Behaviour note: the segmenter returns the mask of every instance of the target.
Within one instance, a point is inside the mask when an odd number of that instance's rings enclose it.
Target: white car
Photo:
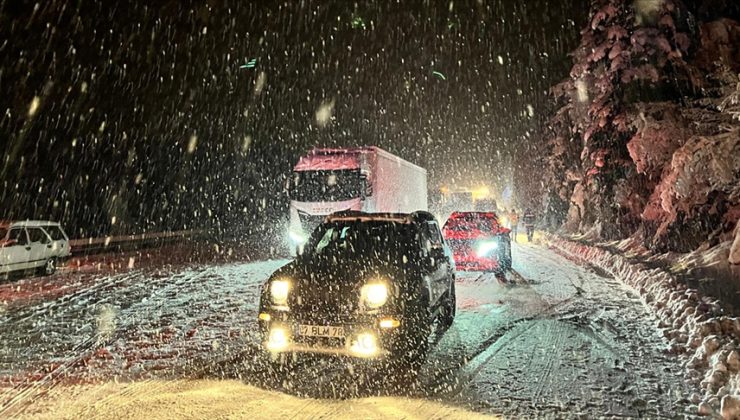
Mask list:
[[[17,222],[0,222],[0,275],[15,271],[35,269],[46,275],[52,275],[56,270],[58,261],[67,257],[71,254],[71,250],[68,237],[61,227],[59,223],[47,221],[21,221]]]

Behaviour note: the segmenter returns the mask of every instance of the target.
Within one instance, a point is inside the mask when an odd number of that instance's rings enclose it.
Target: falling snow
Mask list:
[[[684,417],[737,418],[740,408],[740,285],[740,10],[735,0],[649,0],[310,2],[150,2],[137,0],[118,8],[103,2],[0,2],[0,151],[0,418],[86,418],[92,413],[108,418],[336,417],[348,412],[359,418],[467,418],[501,416],[515,418]],[[438,269],[453,241],[427,231],[417,241],[438,254],[406,253],[394,263],[427,267],[413,302],[430,300],[433,271],[455,278],[456,313],[449,329],[430,327],[428,359],[418,369],[407,366],[387,372],[370,363],[311,356],[283,364],[265,349],[258,316],[271,276],[300,261],[312,228],[333,211],[356,210],[391,212],[427,210],[441,228],[453,210],[493,211],[513,242],[513,269],[494,273]],[[331,297],[351,267],[334,254],[323,267],[305,269],[317,292]],[[47,221],[59,221],[64,234],[54,231]],[[11,222],[37,220],[22,229]]]

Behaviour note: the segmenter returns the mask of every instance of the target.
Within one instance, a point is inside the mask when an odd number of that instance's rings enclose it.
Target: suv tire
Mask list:
[[[420,372],[422,367],[426,361],[429,348],[429,336],[431,333],[431,328],[420,328],[416,334],[410,335],[404,338],[406,342],[393,356],[396,362],[392,364],[392,368],[393,372],[402,373],[404,379],[410,381],[416,378]]]
[[[456,312],[456,303],[455,280],[453,275],[449,291],[442,306],[442,310],[439,318],[440,324],[445,331],[453,324]]]
[[[418,292],[423,298],[415,304],[416,308],[411,313],[417,314],[411,322],[406,322],[403,328],[403,332],[397,343],[397,347],[393,350],[392,359],[396,367],[395,371],[406,371],[407,378],[416,376],[425,362],[429,348],[429,338],[432,332],[432,322],[429,307],[429,300],[425,292]]]
[[[507,237],[503,237],[501,243],[504,244],[499,254],[500,268],[502,272],[510,271],[512,268],[511,245],[510,239]]]

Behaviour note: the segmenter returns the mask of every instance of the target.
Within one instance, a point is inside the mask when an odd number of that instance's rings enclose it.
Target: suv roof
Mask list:
[[[498,219],[498,215],[494,212],[472,211],[456,211],[449,216],[448,221],[452,220],[465,219],[470,220],[471,216],[478,219]]]
[[[61,226],[59,222],[48,221],[38,220],[26,220],[24,221],[0,221],[0,227],[6,228],[15,227],[32,227],[55,226]]]
[[[341,221],[352,221],[361,222],[382,221],[407,224],[431,221],[435,220],[431,213],[424,211],[418,211],[411,213],[369,213],[358,211],[348,210],[350,211],[342,211],[331,214],[326,217],[324,221],[326,223]]]

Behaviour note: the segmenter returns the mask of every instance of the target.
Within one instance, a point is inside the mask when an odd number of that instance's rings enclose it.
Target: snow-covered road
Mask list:
[[[416,386],[388,386],[381,377],[356,376],[324,359],[299,365],[290,382],[276,383],[258,350],[255,323],[259,285],[271,272],[287,261],[276,261],[173,268],[146,267],[110,275],[67,273],[51,278],[35,278],[0,284],[0,416],[139,418],[197,417],[208,418],[220,416],[273,418],[296,415],[300,417],[470,417],[478,413],[516,417],[681,416],[690,403],[677,360],[662,351],[667,344],[654,326],[655,322],[636,295],[608,276],[574,263],[541,246],[525,244],[514,246],[514,286],[502,286],[490,275],[459,273],[457,287],[458,315],[452,328],[439,338]]]

